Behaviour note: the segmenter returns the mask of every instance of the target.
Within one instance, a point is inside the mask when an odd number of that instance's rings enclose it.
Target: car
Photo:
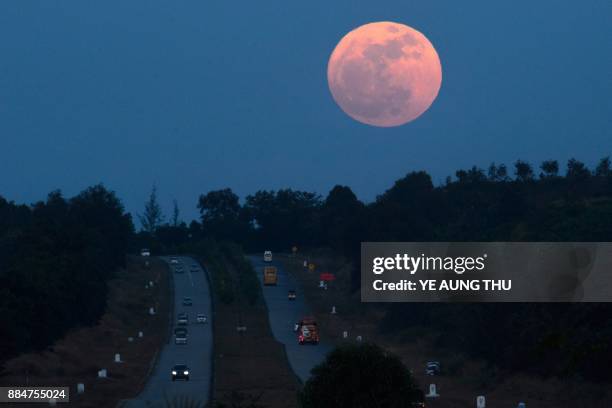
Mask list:
[[[272,251],[268,250],[264,251],[264,262],[272,262]]]
[[[182,305],[185,306],[192,306],[193,304],[192,298],[190,297],[183,297]]]
[[[144,257],[149,257],[151,254],[149,249],[145,248],[141,249],[141,256]]]
[[[174,329],[174,332],[175,336],[182,334],[186,336],[188,333],[188,331],[186,327],[178,327]]]
[[[188,323],[188,317],[187,313],[179,313],[177,317],[177,324],[180,325],[187,325]]]
[[[179,328],[181,327],[174,329],[175,340],[175,344],[179,345],[183,345],[187,344],[187,333],[188,333],[186,328]]]
[[[202,313],[198,313],[196,316],[196,322],[199,323],[207,323],[207,317]]]
[[[295,300],[296,298],[296,294],[295,290],[289,290],[288,293],[288,300]]]
[[[182,379],[186,381],[189,381],[190,372],[188,366],[184,364],[177,364],[172,368],[171,375],[172,381],[178,380]]]
[[[179,264],[178,259],[174,257],[173,257],[171,258],[170,259],[170,264],[175,265]]]
[[[426,363],[426,368],[425,370],[426,374],[432,376],[441,374],[440,373],[440,363],[437,361],[430,361]]]
[[[178,265],[174,268],[175,273],[182,273],[184,272],[182,266]]]
[[[197,264],[193,264],[190,266],[190,270],[193,272],[196,272],[200,270],[199,266]]]

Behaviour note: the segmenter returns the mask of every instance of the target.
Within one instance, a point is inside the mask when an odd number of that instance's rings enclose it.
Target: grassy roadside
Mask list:
[[[531,376],[502,373],[476,360],[463,356],[437,350],[433,338],[422,332],[408,331],[393,336],[381,334],[378,329],[380,320],[384,317],[384,309],[377,304],[362,304],[358,293],[351,295],[349,289],[350,268],[343,260],[326,251],[318,251],[293,257],[274,254],[276,259],[282,262],[287,271],[299,281],[309,304],[320,324],[323,335],[337,343],[343,342],[342,331],[348,331],[350,341],[360,334],[366,340],[377,344],[399,356],[412,371],[422,388],[426,389],[431,382],[435,382],[442,398],[427,403],[430,408],[474,407],[476,395],[486,395],[489,403],[493,406],[515,407],[520,399],[527,402],[527,406],[536,406],[542,408],[584,407],[609,407],[612,396],[608,385],[589,384],[578,380],[542,379]],[[424,367],[427,360],[439,360],[446,371],[445,375],[434,379],[424,374]],[[326,291],[318,288],[318,277],[320,272],[333,272],[337,278]],[[317,270],[310,272],[302,266],[305,259],[315,264]],[[336,306],[338,313],[334,315],[330,313],[332,306]]]
[[[106,312],[96,326],[78,329],[69,333],[45,352],[24,354],[8,361],[0,375],[0,384],[20,386],[70,386],[70,407],[115,407],[120,400],[135,397],[144,385],[158,351],[167,340],[167,330],[169,311],[169,275],[165,262],[150,258],[150,267],[144,267],[144,258],[130,257],[126,269],[118,271],[116,278],[109,283],[109,297]],[[97,371],[106,367],[109,378],[97,378]],[[78,396],[76,388],[77,383],[85,384],[85,393]],[[114,363],[115,353],[120,353],[122,363]],[[156,314],[151,317],[148,313],[149,307],[155,307]],[[37,406],[41,404],[19,404],[20,407]],[[153,282],[153,287],[145,288],[149,281]],[[138,337],[138,331],[143,331],[143,338]]]
[[[275,340],[270,329],[267,310],[263,301],[255,272],[239,247],[227,244],[223,244],[213,248],[208,248],[205,256],[200,259],[210,272],[215,291],[214,302],[214,340],[215,354],[214,365],[215,369],[214,398],[218,407],[249,407],[288,408],[297,407],[297,398],[298,382],[290,368],[282,345]],[[240,332],[236,329],[240,326],[246,327],[246,331]]]

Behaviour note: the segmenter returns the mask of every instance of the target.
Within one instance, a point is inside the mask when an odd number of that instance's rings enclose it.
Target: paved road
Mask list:
[[[175,397],[185,396],[198,401],[207,402],[209,397],[212,372],[211,358],[212,354],[212,321],[210,288],[203,269],[198,265],[198,270],[191,273],[191,265],[198,263],[190,257],[176,257],[183,266],[183,273],[174,273],[174,304],[173,323],[176,319],[176,313],[185,312],[189,315],[188,336],[188,343],[184,345],[175,345],[173,337],[162,350],[152,374],[143,391],[136,399],[128,401],[125,406],[130,408],[153,407],[163,406],[166,396],[170,401]],[[171,381],[171,369],[176,364],[187,364],[190,370],[190,381]],[[208,324],[196,324],[196,313],[204,313],[208,318]],[[193,306],[182,306],[183,296],[190,296],[193,300]],[[170,258],[163,258],[168,262]]]
[[[333,347],[323,336],[318,345],[299,345],[297,341],[297,335],[293,330],[295,323],[305,316],[312,315],[304,300],[303,292],[294,279],[277,263],[273,262],[272,265],[278,268],[278,286],[263,286],[263,268],[265,264],[262,256],[249,256],[250,260],[256,270],[262,289],[265,301],[268,309],[269,319],[273,334],[276,340],[284,344],[291,367],[298,377],[304,382],[309,378],[311,369],[324,360],[325,356]],[[297,298],[294,302],[287,299],[287,294],[290,289],[296,290]]]

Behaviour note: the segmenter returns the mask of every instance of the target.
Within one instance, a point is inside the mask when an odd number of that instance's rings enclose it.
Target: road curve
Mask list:
[[[209,286],[204,270],[194,259],[187,257],[177,257],[178,261],[183,264],[183,273],[174,273],[172,266],[171,271],[174,275],[174,308],[172,321],[173,329],[176,322],[176,315],[184,311],[189,315],[188,334],[188,343],[184,345],[176,345],[172,336],[169,343],[163,347],[158,357],[157,363],[144,389],[137,398],[127,401],[124,407],[132,408],[155,407],[163,407],[166,399],[171,400],[177,397],[185,397],[204,403],[208,402],[211,390],[212,366],[211,362],[213,342],[212,325],[211,295]],[[171,381],[171,369],[176,364],[186,364],[190,370],[190,381]],[[204,313],[208,318],[208,324],[196,323],[196,313]],[[182,301],[185,296],[192,297],[194,306],[183,306]],[[191,272],[191,265],[197,265],[197,271]],[[169,262],[170,257],[164,257],[165,262]]]
[[[284,344],[290,365],[297,376],[304,382],[309,378],[311,369],[323,361],[327,353],[332,350],[331,344],[323,337],[318,345],[299,345],[297,341],[297,335],[293,330],[294,324],[303,317],[313,315],[304,301],[303,291],[293,277],[287,274],[278,263],[273,262],[272,265],[277,267],[278,273],[278,286],[263,286],[263,267],[268,264],[263,262],[262,256],[250,256],[249,259],[256,270],[267,307],[270,324],[273,334],[277,341]],[[296,290],[297,299],[289,302],[287,295],[289,290]]]

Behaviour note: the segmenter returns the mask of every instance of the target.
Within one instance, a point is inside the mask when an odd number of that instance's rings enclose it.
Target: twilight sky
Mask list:
[[[59,188],[69,196],[98,181],[117,192],[129,211],[140,212],[153,183],[157,183],[160,199],[168,212],[175,197],[186,220],[195,217],[198,194],[227,186],[243,196],[261,189],[295,188],[326,194],[335,183],[349,185],[362,200],[369,201],[411,170],[427,170],[438,183],[458,169],[474,165],[485,167],[492,161],[510,164],[520,157],[535,164],[548,158],[564,161],[573,156],[592,166],[599,158],[612,154],[612,48],[612,4],[609,0],[575,1],[544,0],[497,1],[321,0],[305,1],[149,0],[20,0],[0,3],[0,196],[28,204]],[[398,128],[378,128],[360,124],[343,113],[333,100],[327,86],[327,61],[336,44],[348,31],[362,24],[382,20],[397,21],[421,31],[435,46],[442,62],[443,79],[440,94],[430,109],[414,122]]]

